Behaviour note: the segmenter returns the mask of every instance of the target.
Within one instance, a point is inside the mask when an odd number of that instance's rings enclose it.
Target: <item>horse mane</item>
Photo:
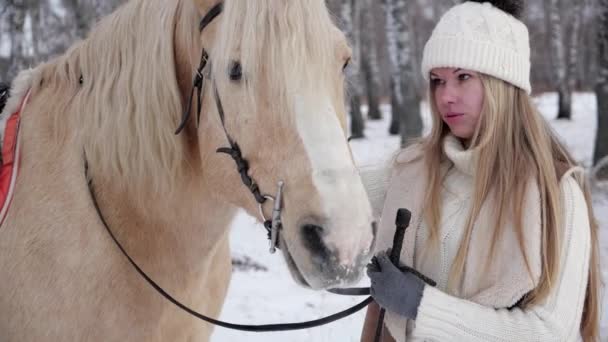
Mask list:
[[[110,179],[133,183],[145,179],[145,187],[158,191],[171,191],[166,186],[186,162],[184,156],[185,148],[184,137],[175,137],[174,131],[180,119],[183,105],[177,78],[175,48],[175,29],[191,26],[192,37],[184,37],[183,42],[194,45],[189,50],[201,48],[198,38],[198,12],[191,0],[170,1],[162,0],[131,0],[96,25],[86,39],[74,45],[66,54],[40,67],[39,77],[32,82],[35,87],[40,86],[41,93],[48,94],[47,101],[61,101],[63,105],[57,105],[54,130],[58,140],[70,136],[70,131],[79,133],[77,138],[84,145],[92,176],[112,175]],[[73,120],[73,124],[66,123],[66,114]]]

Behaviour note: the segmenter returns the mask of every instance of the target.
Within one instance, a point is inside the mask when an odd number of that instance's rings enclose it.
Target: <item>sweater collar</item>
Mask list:
[[[444,152],[448,160],[452,162],[455,168],[459,171],[470,176],[474,176],[479,157],[479,153],[477,149],[466,149],[458,138],[451,134],[449,134],[444,138],[443,147]]]

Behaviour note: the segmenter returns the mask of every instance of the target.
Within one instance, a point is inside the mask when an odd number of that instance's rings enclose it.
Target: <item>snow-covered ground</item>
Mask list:
[[[293,322],[314,319],[340,311],[359,302],[362,298],[343,297],[321,292],[315,292],[298,287],[293,281],[280,255],[269,255],[265,230],[252,218],[244,214],[239,214],[232,223],[231,241],[234,259],[250,264],[246,271],[235,269],[226,301],[220,318],[232,322],[251,324],[263,324],[285,322]],[[541,111],[564,141],[578,160],[588,167],[592,157],[596,126],[596,100],[592,93],[575,94],[573,120],[569,122],[555,122],[557,95],[547,94],[534,99]],[[317,341],[359,341],[364,314],[361,312],[346,319],[326,326],[303,331],[272,333],[246,333],[217,328],[212,338],[212,342],[247,342],[288,341],[292,342]],[[385,119],[381,121],[367,121],[366,140],[350,142],[357,162],[361,166],[381,163],[389,158],[399,145],[399,138],[388,136],[388,108],[384,108]],[[604,258],[608,255],[608,190],[594,192],[594,205],[601,227],[601,253]],[[602,341],[608,341],[608,318],[605,312],[608,308],[608,298],[604,298],[602,306],[604,314],[602,321]],[[603,263],[602,268],[603,278],[608,279],[608,263]],[[428,126],[428,107],[423,104],[425,120]],[[360,285],[367,285],[364,279]]]

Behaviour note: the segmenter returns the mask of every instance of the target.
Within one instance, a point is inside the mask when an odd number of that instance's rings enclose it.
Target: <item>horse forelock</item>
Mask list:
[[[274,173],[288,175],[285,183],[291,191],[285,200],[305,198],[306,202],[284,216],[286,242],[299,267],[309,272],[308,283],[315,286],[322,286],[324,280],[314,276],[313,264],[306,256],[307,250],[299,241],[299,226],[312,215],[326,219],[325,242],[334,247],[338,259],[345,265],[356,265],[363,246],[369,248],[371,210],[346,142],[342,65],[349,53],[344,37],[332,22],[324,1],[318,0],[269,0],[265,1],[227,0],[211,56],[213,76],[225,101],[233,90],[248,101],[244,112],[228,112],[229,132],[235,132],[237,123],[229,119],[244,121],[244,117],[255,114],[251,121],[263,122],[264,129],[258,130],[249,128],[239,131],[238,139],[241,143],[247,135],[264,134],[264,138],[252,139],[245,147],[252,149],[253,142],[264,141],[255,145],[257,155],[264,153],[264,161],[289,164],[288,170]],[[231,84],[227,74],[234,61],[240,62],[242,69],[242,82]],[[275,133],[276,127],[287,128],[284,135]],[[284,159],[274,158],[271,153],[279,155],[283,150]],[[344,210],[345,199],[349,201],[350,210]],[[270,109],[263,113],[256,113],[255,109],[259,110]],[[273,140],[265,138],[274,133]],[[232,111],[240,109],[233,105]]]
[[[336,62],[336,28],[331,19],[324,0],[294,1],[275,0],[259,1],[226,0],[212,56],[214,78],[218,83],[228,82],[227,73],[233,61],[240,62],[243,70],[244,92],[250,108],[257,108],[260,92],[272,95],[271,112],[285,117],[285,108],[294,108],[294,93],[300,89],[313,88],[332,84],[331,80],[339,76],[339,71],[334,70]],[[325,89],[328,93],[334,89]]]

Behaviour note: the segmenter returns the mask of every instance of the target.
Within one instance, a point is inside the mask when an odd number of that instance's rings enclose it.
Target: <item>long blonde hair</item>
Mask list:
[[[477,166],[473,202],[466,224],[464,236],[450,273],[449,287],[456,287],[461,282],[473,227],[484,202],[491,196],[494,200],[495,220],[492,243],[489,252],[491,257],[495,251],[496,242],[504,228],[506,219],[512,215],[520,248],[524,251],[523,202],[527,184],[535,180],[539,188],[542,220],[541,232],[542,272],[536,288],[525,296],[519,305],[524,307],[540,302],[547,297],[555,284],[559,273],[560,234],[562,206],[559,182],[562,175],[576,163],[554,134],[551,128],[534,107],[529,96],[522,90],[501,80],[485,75],[480,75],[485,93],[481,116],[469,148],[474,148],[480,153],[479,160],[485,161]],[[430,135],[423,141],[430,190],[425,200],[425,218],[429,224],[431,242],[437,242],[439,225],[441,219],[440,196],[442,177],[440,165],[442,161],[442,141],[449,132],[447,125],[442,121],[432,95],[434,90],[431,84],[430,97],[433,125]],[[599,340],[599,299],[600,279],[597,230],[598,226],[594,216],[589,188],[583,185],[591,229],[592,248],[587,291],[581,327],[581,332],[585,341]],[[530,271],[529,261],[524,252],[524,257]]]

